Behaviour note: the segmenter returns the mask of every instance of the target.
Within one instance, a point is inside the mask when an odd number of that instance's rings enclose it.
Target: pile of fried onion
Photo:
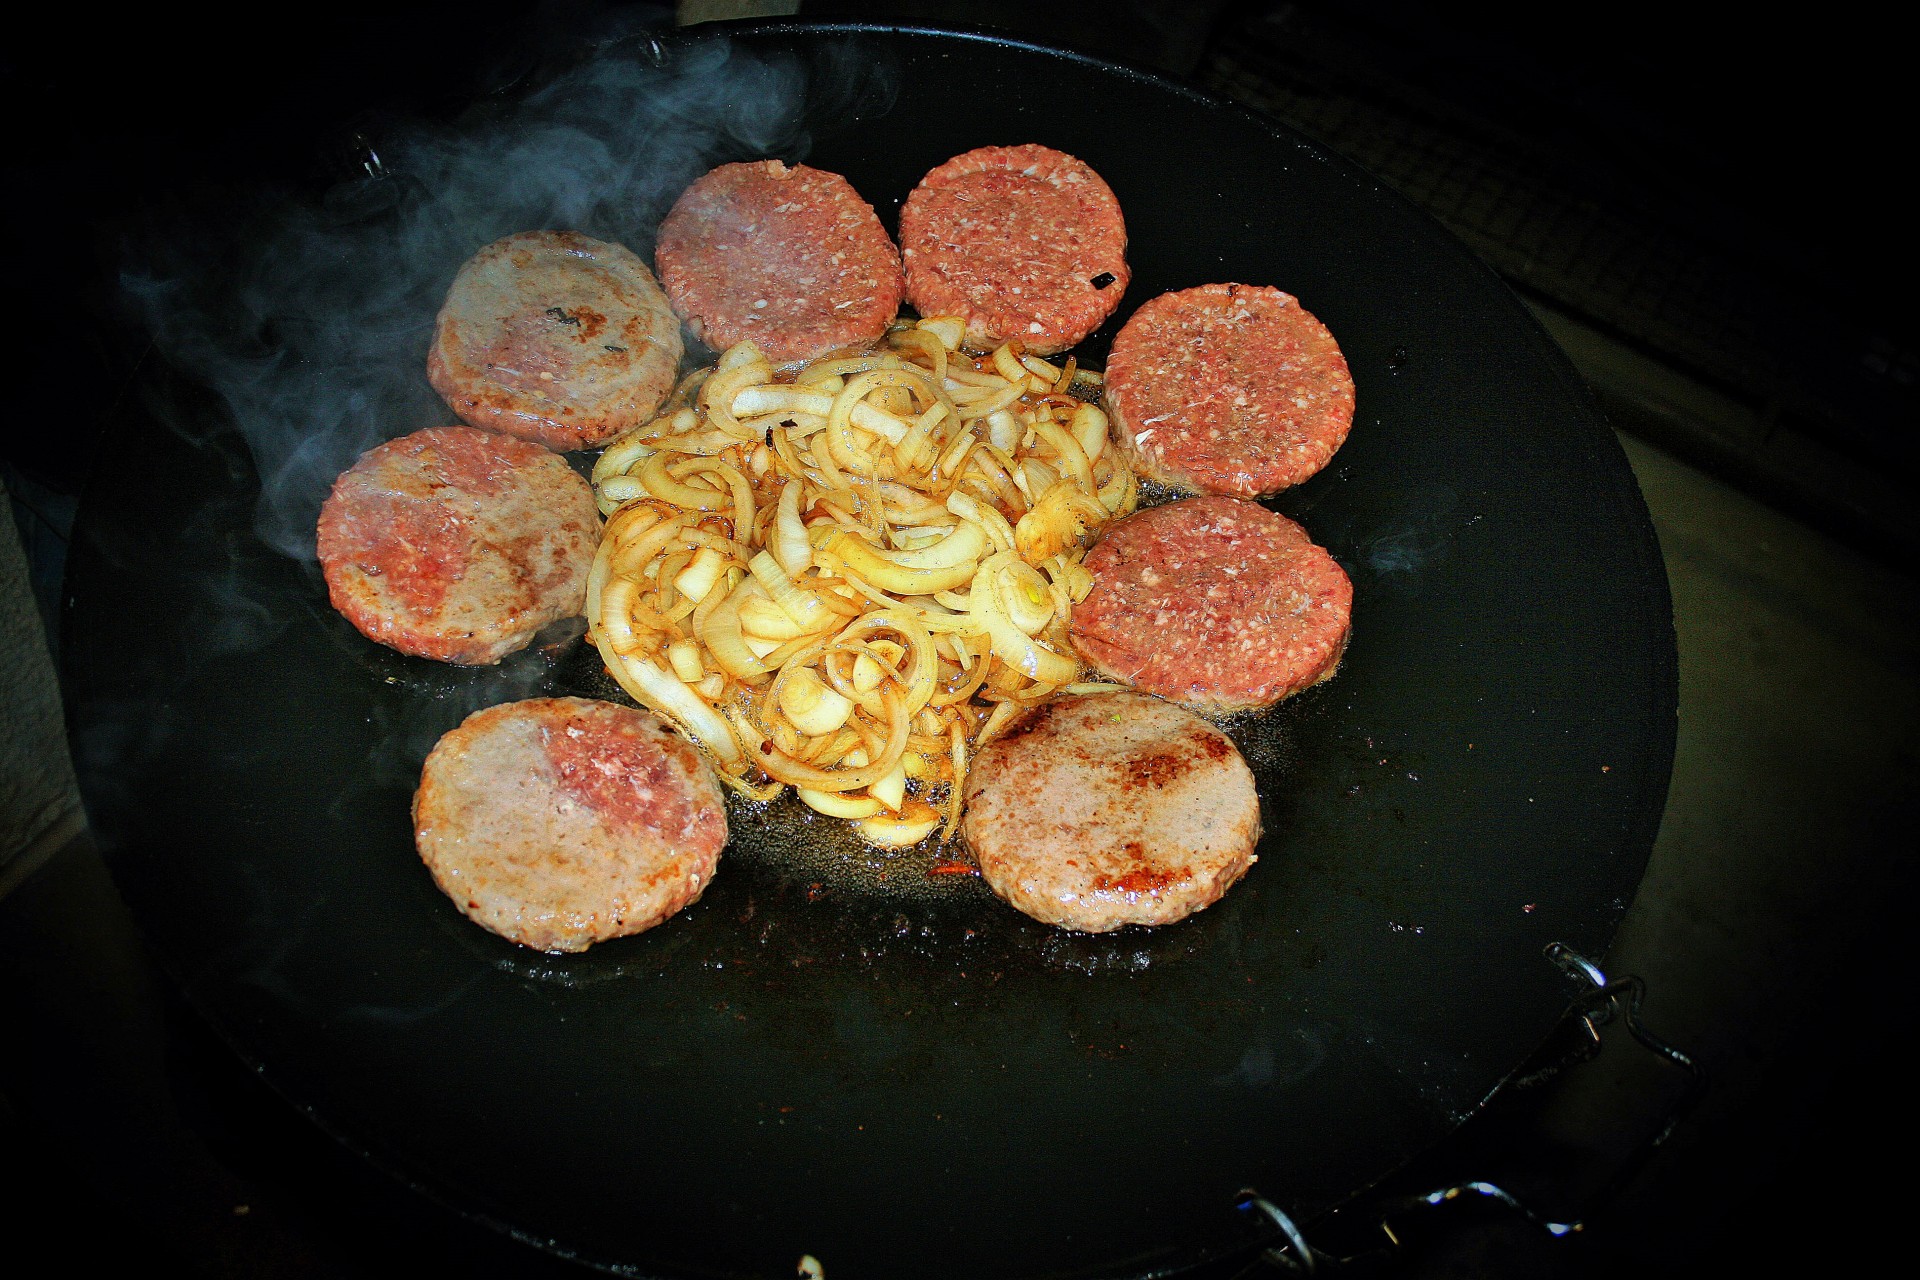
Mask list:
[[[1138,488],[1097,401],[1100,375],[1030,357],[1007,345],[983,357],[961,353],[962,321],[944,317],[897,324],[876,350],[775,367],[747,342],[683,381],[656,419],[612,442],[592,472],[606,526],[588,587],[589,634],[610,672],[634,699],[669,719],[705,750],[728,786],[762,800],[790,785],[813,810],[850,820],[868,843],[898,848],[956,830],[969,758],[1022,708],[1055,694],[1115,687],[1084,682],[1066,635],[1071,608],[1092,586],[1081,560],[1099,527],[1136,507]]]

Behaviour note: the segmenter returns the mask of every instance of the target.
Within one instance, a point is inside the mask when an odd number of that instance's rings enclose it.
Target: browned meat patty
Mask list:
[[[1081,160],[1041,145],[978,148],[947,161],[927,174],[903,204],[900,223],[907,296],[922,316],[954,315],[966,320],[966,344],[986,351],[1014,339],[1027,351],[1044,356],[1064,350],[1087,336],[1114,312],[1129,282],[1125,227],[1118,201],[1104,180]]]
[[[1106,402],[1138,472],[1181,490],[1251,498],[1269,495],[1303,481],[1322,469],[1350,433],[1356,392],[1344,357],[1329,331],[1291,296],[1273,288],[1233,284],[1211,284],[1159,296],[1140,307],[1116,335],[1106,373]]]
[[[439,887],[474,921],[505,938],[544,951],[581,952],[593,943],[649,929],[697,899],[711,880],[728,835],[722,795],[703,756],[647,712],[577,697],[511,702],[478,712],[441,738],[425,762],[413,809],[417,849]]]
[[[770,160],[720,165],[684,191],[660,227],[655,259],[669,298],[695,335],[718,351],[750,339],[767,358],[776,362],[814,358],[841,347],[868,345],[883,335],[899,309],[902,290],[899,255],[874,212],[845,178],[831,172]]]
[[[332,604],[368,637],[407,654],[467,665],[488,665],[525,646],[547,623],[580,614],[601,528],[591,488],[561,457],[538,445],[463,425],[422,430],[371,449],[338,478],[318,520],[318,549]]]
[[[1261,826],[1252,773],[1230,740],[1213,725],[1172,704],[1137,693],[1107,693],[1055,700],[1026,713],[981,751],[968,777],[962,831],[987,883],[1006,902],[1042,922],[1086,932],[1106,932],[1126,924],[1165,925],[1216,902],[1252,864]]]
[[[1268,705],[1333,675],[1350,633],[1352,586],[1344,570],[1297,524],[1254,503],[1211,495],[1144,509],[1109,527],[1084,560],[1094,586],[1070,616],[1070,637],[1079,654],[1104,674],[1202,711],[1222,712]]]
[[[475,426],[520,436],[563,451],[594,447],[651,418],[675,384],[683,348],[678,321],[645,262],[626,248],[570,232],[538,231],[511,235],[481,250],[459,270],[439,315],[428,363],[428,379],[460,418]]]

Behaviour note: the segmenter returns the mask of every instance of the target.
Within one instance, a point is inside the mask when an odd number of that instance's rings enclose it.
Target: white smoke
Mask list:
[[[455,421],[423,373],[434,319],[457,268],[480,247],[515,231],[562,228],[621,243],[650,261],[655,226],[687,184],[715,163],[756,155],[800,161],[811,144],[802,113],[811,78],[815,111],[823,95],[867,108],[888,94],[887,73],[870,62],[831,51],[807,64],[792,56],[761,56],[719,37],[661,43],[644,34],[614,38],[511,103],[490,102],[452,125],[404,124],[371,141],[366,173],[312,200],[259,190],[209,211],[155,220],[122,277],[161,354],[177,371],[217,392],[246,442],[262,485],[256,528],[265,543],[288,556],[313,559],[317,513],[335,477],[368,447],[413,430]],[[219,429],[216,423],[172,422],[193,439]]]

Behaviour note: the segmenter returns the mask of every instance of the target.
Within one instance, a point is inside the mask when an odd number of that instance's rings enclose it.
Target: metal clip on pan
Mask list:
[[[1235,1207],[1264,1216],[1279,1232],[1279,1241],[1261,1251],[1259,1259],[1275,1270],[1293,1275],[1374,1269],[1390,1262],[1403,1250],[1402,1235],[1394,1229],[1436,1209],[1467,1204],[1492,1204],[1560,1239],[1585,1231],[1587,1218],[1618,1194],[1700,1100],[1707,1084],[1703,1068],[1690,1056],[1646,1029],[1639,1012],[1647,987],[1637,975],[1610,980],[1596,964],[1564,944],[1555,941],[1545,949],[1545,958],[1588,987],[1568,1007],[1563,1025],[1580,1037],[1573,1047],[1548,1062],[1516,1074],[1506,1083],[1509,1090],[1532,1088],[1559,1077],[1566,1069],[1597,1056],[1601,1047],[1600,1029],[1619,1016],[1630,1035],[1643,1047],[1686,1073],[1686,1083],[1653,1127],[1590,1198],[1584,1215],[1564,1222],[1542,1214],[1494,1182],[1476,1179],[1456,1182],[1422,1193],[1390,1195],[1332,1211],[1350,1222],[1364,1225],[1361,1233],[1344,1228],[1341,1248],[1322,1248],[1311,1242],[1291,1215],[1250,1188],[1241,1192]]]

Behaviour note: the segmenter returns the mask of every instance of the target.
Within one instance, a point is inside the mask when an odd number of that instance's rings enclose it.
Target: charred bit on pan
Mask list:
[[[1092,277],[1089,283],[1097,290],[1103,290],[1113,284],[1116,278],[1111,272],[1102,272]]]
[[[561,324],[572,325],[578,327],[581,323],[579,317],[569,314],[560,307],[556,306],[547,309],[545,314],[556,322]]]

